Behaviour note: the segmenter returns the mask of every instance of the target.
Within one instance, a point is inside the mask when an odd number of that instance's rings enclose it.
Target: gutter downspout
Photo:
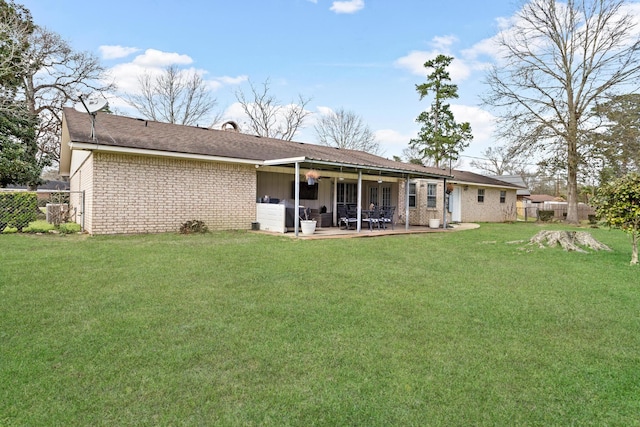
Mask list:
[[[443,188],[444,186],[443,197],[443,230],[447,230],[447,218],[446,214],[447,206],[447,181],[445,177],[444,179],[444,183]]]
[[[357,232],[360,233],[361,231],[361,224],[362,214],[361,210],[362,200],[362,170],[359,170],[358,175],[358,183],[357,206]]]
[[[295,179],[294,190],[295,188],[294,195],[294,232],[296,237],[298,237],[299,231],[299,214],[300,194],[299,196],[300,188],[300,167],[299,162],[295,162]]]
[[[407,176],[405,188],[405,230],[409,230],[409,200],[410,188],[409,190],[410,184],[410,177],[408,174]]]

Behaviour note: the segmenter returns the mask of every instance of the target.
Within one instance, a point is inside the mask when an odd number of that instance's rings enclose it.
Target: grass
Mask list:
[[[462,232],[355,239],[306,241],[241,232],[182,235],[100,236],[0,235],[0,426],[43,425],[241,425],[292,426],[555,425],[640,426],[640,313],[639,270],[629,266],[631,244],[623,233],[595,228],[590,232],[614,251],[579,254],[509,242],[531,238],[541,227],[534,224],[483,224],[480,229]]]

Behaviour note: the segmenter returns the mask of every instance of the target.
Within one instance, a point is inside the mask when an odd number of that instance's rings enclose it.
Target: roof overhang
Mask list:
[[[278,166],[293,167],[297,162],[301,168],[316,169],[337,173],[356,173],[361,172],[368,175],[375,175],[383,177],[406,178],[419,178],[448,179],[453,176],[445,174],[436,174],[431,172],[406,169],[400,167],[396,168],[383,166],[321,160],[305,157],[293,157],[291,158],[275,159],[265,160],[261,165],[268,166]]]
[[[115,146],[103,145],[97,143],[75,142],[68,142],[69,150],[81,150],[97,152],[116,153],[158,157],[166,157],[206,161],[242,164],[262,165],[263,161],[259,160],[234,158],[178,152],[133,148]]]

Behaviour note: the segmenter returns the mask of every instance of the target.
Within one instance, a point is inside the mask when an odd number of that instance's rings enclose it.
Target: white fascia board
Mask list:
[[[408,175],[412,175],[416,178],[428,177],[434,179],[439,179],[450,178],[450,175],[443,175],[427,172],[423,172],[394,168],[376,166],[372,165],[337,162],[311,159],[304,157],[293,157],[295,158],[290,158],[266,160],[262,164],[266,166],[271,165],[278,165],[289,164],[299,162],[306,162],[318,165],[326,165],[336,167],[342,167],[354,169],[363,169],[401,174]]]
[[[295,163],[308,161],[306,157],[295,157],[291,158],[275,159],[270,160],[266,160],[261,163],[266,166],[269,165],[278,165]]]
[[[122,147],[117,147],[91,143],[71,142],[69,144],[71,150],[86,150],[100,152],[127,154],[147,156],[166,157],[185,159],[231,163],[236,163],[258,165],[263,165],[264,161],[257,160],[224,157],[196,154],[143,149]]]
[[[509,184],[503,185],[489,184],[473,182],[471,181],[465,181],[452,179],[448,181],[453,184],[462,185],[466,185],[478,187],[496,188],[516,190],[523,189],[520,187],[516,187],[508,185]]]

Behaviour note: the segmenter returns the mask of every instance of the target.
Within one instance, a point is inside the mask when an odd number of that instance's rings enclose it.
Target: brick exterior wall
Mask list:
[[[416,225],[427,226],[430,219],[442,219],[443,199],[443,181],[433,180],[416,180],[416,207],[409,207],[409,225]],[[398,207],[398,212],[399,218],[398,222],[404,223],[404,219],[406,202],[406,181],[399,182]],[[427,198],[427,183],[437,184],[436,195],[436,208],[426,208]]]
[[[202,220],[210,230],[237,229],[250,229],[251,222],[255,221],[256,171],[254,165],[231,164],[167,158],[107,153],[94,153],[73,178],[79,181],[78,186],[86,191],[85,210],[85,230],[92,234],[114,234],[176,232],[183,223],[189,220]]]
[[[461,222],[503,222],[516,220],[516,190],[503,189],[468,185],[467,191],[463,190],[464,185],[453,184],[460,188]],[[409,208],[409,215],[410,225],[428,225],[429,219],[436,218],[442,220],[444,192],[443,181],[417,180],[416,191],[416,208]],[[427,194],[427,183],[437,183],[436,198],[436,208],[426,208]],[[399,184],[399,207],[400,222],[404,222],[405,190],[406,180]],[[483,188],[485,192],[484,203],[478,203],[477,198],[479,188]],[[506,191],[505,203],[500,203],[500,191]],[[447,211],[447,221],[451,222],[451,214]]]
[[[466,191],[461,191],[462,218],[462,222],[495,222],[516,221],[516,204],[517,198],[515,190],[501,190],[506,192],[506,196],[505,203],[500,203],[500,193],[501,189],[497,188],[479,187],[470,185]],[[478,189],[484,189],[484,203],[478,203]]]

